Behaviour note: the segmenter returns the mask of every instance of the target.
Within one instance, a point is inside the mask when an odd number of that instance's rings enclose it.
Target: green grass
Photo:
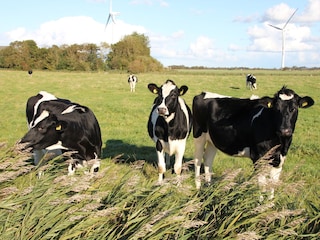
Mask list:
[[[198,192],[194,185],[194,173],[191,167],[186,166],[183,175],[182,187],[177,187],[174,174],[169,171],[165,174],[165,184],[161,187],[156,185],[158,174],[154,164],[156,157],[153,143],[147,133],[147,122],[154,96],[147,89],[147,84],[153,82],[160,85],[167,79],[173,79],[179,86],[185,84],[190,88],[184,98],[191,107],[192,97],[204,90],[239,97],[249,97],[252,93],[245,88],[245,80],[246,70],[185,70],[140,74],[136,93],[130,93],[126,74],[110,72],[90,73],[49,72],[35,71],[31,78],[26,72],[2,70],[0,74],[0,108],[2,112],[0,121],[0,239],[201,239],[319,239],[320,223],[320,176],[319,121],[320,71],[310,70],[296,71],[257,70],[249,72],[257,76],[258,90],[253,93],[260,96],[267,95],[271,96],[284,85],[295,90],[300,96],[307,95],[312,96],[316,103],[312,108],[300,110],[293,141],[281,177],[282,184],[277,188],[275,199],[261,204],[257,203],[260,193],[255,184],[251,160],[231,157],[219,152],[214,163],[214,183]],[[28,157],[14,151],[14,143],[26,133],[25,106],[27,98],[41,90],[46,90],[61,98],[67,98],[91,108],[97,117],[102,131],[103,146],[102,169],[96,177],[85,175],[82,170],[72,177],[67,177],[67,165],[59,159],[52,160],[40,168],[32,166]],[[193,142],[191,136],[188,140],[185,156],[186,163],[193,158]],[[37,176],[40,171],[44,173],[39,180]]]

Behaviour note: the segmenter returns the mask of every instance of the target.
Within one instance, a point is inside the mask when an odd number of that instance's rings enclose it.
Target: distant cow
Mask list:
[[[26,112],[29,130],[24,137],[20,140],[19,144],[23,144],[25,149],[30,149],[35,152],[34,159],[36,166],[43,156],[45,151],[55,151],[56,155],[60,151],[76,151],[72,156],[82,162],[100,157],[102,144],[100,127],[96,118],[92,111],[88,107],[77,104],[65,99],[57,98],[53,95],[42,90],[35,96],[30,97],[27,101]],[[73,173],[78,162],[77,161],[69,166],[69,175]],[[100,164],[98,160],[92,166],[91,171],[98,171]]]
[[[256,90],[257,88],[256,78],[255,76],[251,74],[247,74],[246,79],[246,87],[251,90]]]
[[[273,147],[280,145],[274,155],[269,176],[272,181],[277,182],[279,178],[286,156],[292,141],[292,137],[297,119],[298,115],[298,108],[307,108],[313,105],[315,101],[310,97],[300,97],[292,90],[284,87],[275,94],[273,98],[267,97],[252,100],[246,99],[231,98],[222,96],[203,93],[194,97],[193,102],[193,114],[194,120],[193,131],[195,147],[195,153],[194,157],[195,161],[196,188],[200,188],[200,169],[202,158],[204,158],[205,180],[210,184],[212,171],[212,163],[218,149],[227,154],[233,156],[238,156],[251,158],[254,163],[265,154]],[[267,179],[265,175],[258,179],[261,186],[266,183]],[[273,197],[273,188],[270,196]]]
[[[180,96],[184,95],[187,91],[188,87],[183,85],[179,89],[172,80],[168,80],[160,87],[153,83],[148,84],[148,88],[152,93],[157,94],[149,117],[148,126],[148,131],[149,135],[156,144],[156,149],[158,160],[159,182],[161,184],[163,180],[163,175],[166,170],[166,166],[170,161],[170,156],[175,154],[175,159],[174,170],[178,177],[180,176],[184,152],[185,152],[186,142],[191,130],[192,124],[192,119],[191,110]]]
[[[32,76],[33,72],[31,69],[29,70],[28,71],[29,76]]]
[[[135,92],[135,87],[138,81],[138,79],[135,75],[131,74],[130,74],[128,78],[128,82],[130,86],[130,90],[131,92]]]

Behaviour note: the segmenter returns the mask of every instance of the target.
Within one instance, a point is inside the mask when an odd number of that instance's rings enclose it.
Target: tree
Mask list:
[[[149,41],[148,37],[142,34],[135,33],[125,36],[122,40],[115,44],[111,45],[111,50],[107,57],[107,66],[111,69],[126,70],[135,73],[153,71],[159,71],[163,69],[163,67],[161,63],[152,57],[150,56],[150,52]]]
[[[2,64],[2,67],[8,68],[12,68],[16,69],[25,70],[36,68],[38,63],[39,53],[37,45],[34,40],[27,40],[25,41],[17,41],[10,43],[10,46],[6,48],[1,51],[1,59],[0,63]]]

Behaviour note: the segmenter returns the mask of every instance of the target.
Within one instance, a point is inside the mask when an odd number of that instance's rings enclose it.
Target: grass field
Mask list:
[[[184,98],[191,108],[192,97],[204,90],[239,97],[250,97],[252,92],[245,88],[245,75],[250,72],[239,70],[184,70],[142,74],[138,75],[139,81],[135,93],[131,93],[127,81],[127,74],[111,72],[92,73],[72,72],[52,72],[34,71],[32,78],[25,72],[0,70],[0,108],[2,112],[0,120],[0,227],[1,239],[201,239],[315,239],[320,238],[320,172],[319,121],[320,70],[287,71],[267,70],[258,70],[250,71],[257,77],[258,89],[253,94],[261,96],[272,95],[285,85],[294,90],[301,96],[310,95],[315,101],[313,108],[300,110],[292,145],[281,175],[282,184],[277,187],[275,199],[258,204],[258,200],[260,193],[255,185],[251,160],[240,158],[233,158],[218,152],[214,165],[214,184],[197,192],[194,185],[194,173],[191,166],[184,168],[182,188],[177,187],[174,181],[176,177],[169,170],[165,175],[165,184],[161,186],[156,185],[158,175],[154,163],[156,159],[154,144],[148,136],[146,125],[153,100],[155,96],[148,91],[147,84],[151,82],[161,84],[168,79],[174,80],[177,85],[186,85],[190,88]],[[98,175],[93,177],[79,170],[74,177],[67,177],[67,166],[58,158],[41,167],[34,167],[30,162],[29,157],[13,151],[14,143],[26,133],[25,105],[28,98],[41,90],[46,90],[62,98],[67,98],[91,108],[99,121],[102,132],[103,145],[102,168]],[[185,155],[186,165],[193,157],[193,142],[190,136]],[[38,171],[45,172],[41,179],[37,178]]]

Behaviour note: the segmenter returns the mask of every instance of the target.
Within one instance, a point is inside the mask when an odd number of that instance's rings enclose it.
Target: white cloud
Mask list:
[[[175,39],[179,39],[183,37],[185,33],[183,30],[180,30],[175,32],[172,34],[172,37]]]
[[[273,24],[281,24],[283,25],[279,27],[283,27],[283,26],[291,16],[294,12],[296,9],[290,7],[286,4],[284,2],[273,7],[268,9],[265,14],[263,18],[264,21],[268,21],[272,23]],[[293,18],[292,22],[294,20]]]
[[[204,36],[201,36],[197,38],[195,42],[190,44],[190,48],[192,55],[200,57],[198,56],[200,56],[203,58],[208,58],[213,56],[214,55],[214,51],[213,46],[214,48],[213,41],[213,40],[209,38]]]
[[[30,39],[34,40],[39,46],[46,46],[68,44],[73,44],[92,43],[99,44],[102,42],[113,43],[118,41],[123,37],[132,33],[132,32],[145,33],[146,31],[145,27],[127,24],[119,20],[114,24],[109,24],[106,29],[104,24],[97,22],[93,18],[85,16],[77,16],[73,17],[64,17],[56,20],[43,23],[36,31],[29,31],[24,28],[19,28],[6,33],[6,34],[10,41],[20,41]]]
[[[302,22],[313,22],[320,21],[320,0],[309,0],[306,8],[297,19]]]

